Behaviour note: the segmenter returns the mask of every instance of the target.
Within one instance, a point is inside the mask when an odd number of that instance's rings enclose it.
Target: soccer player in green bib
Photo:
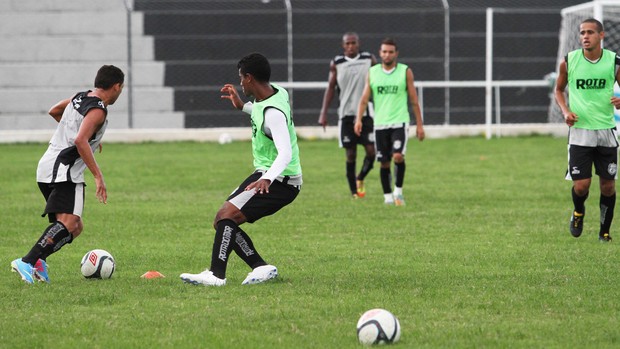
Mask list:
[[[414,76],[412,71],[407,65],[397,62],[398,54],[398,49],[394,39],[387,38],[382,41],[379,52],[382,63],[370,68],[358,109],[356,121],[354,127],[355,133],[359,136],[362,131],[362,119],[372,95],[375,110],[374,122],[376,157],[380,165],[380,178],[384,195],[384,204],[402,206],[406,203],[403,194],[403,187],[405,171],[405,155],[410,119],[408,98],[410,102],[416,119],[416,136],[421,142],[425,137],[422,116],[414,83]],[[395,182],[393,191],[390,168],[392,158],[394,162]]]
[[[290,203],[297,197],[303,181],[296,135],[291,112],[288,93],[284,88],[269,82],[271,71],[270,65],[266,57],[258,53],[252,53],[241,59],[238,64],[240,84],[244,95],[253,97],[254,101],[244,104],[235,88],[232,84],[225,84],[221,90],[223,99],[229,99],[234,107],[249,114],[252,128],[252,149],[255,171],[250,175],[237,187],[220,208],[214,219],[215,234],[211,256],[211,265],[209,269],[197,274],[184,273],[179,276],[184,282],[196,285],[213,286],[222,286],[226,284],[226,269],[230,254],[233,250],[252,270],[241,284],[247,285],[261,283],[277,277],[278,271],[276,267],[264,261],[255,248],[249,235],[239,227],[245,222],[252,223],[263,217],[271,215]]]
[[[593,164],[600,183],[600,221],[599,240],[603,242],[611,242],[610,229],[613,218],[616,199],[615,180],[617,176],[617,152],[618,144],[616,126],[614,118],[614,107],[620,110],[620,98],[614,96],[614,84],[620,80],[620,74],[617,68],[620,63],[620,57],[614,52],[602,48],[602,41],[605,35],[602,23],[595,19],[586,19],[579,25],[579,37],[582,48],[569,52],[560,65],[555,91],[555,98],[562,111],[566,123],[569,127],[568,148],[569,159],[566,180],[573,180],[572,197],[574,208],[570,222],[570,233],[575,237],[582,235],[585,212],[585,202],[588,197],[591,183]],[[565,95],[568,86],[568,105]]]

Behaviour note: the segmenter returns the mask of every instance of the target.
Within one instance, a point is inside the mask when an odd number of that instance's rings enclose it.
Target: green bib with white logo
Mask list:
[[[262,101],[253,103],[251,116],[252,128],[252,148],[254,160],[254,165],[257,170],[268,170],[272,165],[278,154],[273,139],[266,135],[264,131],[264,115],[266,108],[274,108],[280,111],[285,115],[292,149],[292,158],[287,167],[281,175],[286,176],[298,175],[302,173],[300,164],[298,144],[290,109],[289,98],[287,91],[278,85],[271,84],[276,93]]]
[[[410,116],[408,108],[407,75],[408,66],[398,62],[395,69],[388,74],[382,69],[382,65],[378,64],[370,68],[369,73],[369,81],[372,92],[375,113],[374,120],[376,126],[403,123],[409,124],[410,120]]]
[[[569,52],[567,62],[569,103],[571,111],[578,116],[578,120],[573,127],[592,130],[607,129],[615,127],[614,110],[610,100],[613,95],[615,79],[615,61],[616,53],[605,49],[604,48],[600,60],[595,63],[589,61],[585,58],[581,49]]]

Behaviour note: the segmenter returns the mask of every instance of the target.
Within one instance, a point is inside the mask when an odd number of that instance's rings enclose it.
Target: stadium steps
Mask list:
[[[115,64],[127,74],[127,13],[122,1],[90,0],[86,5],[67,0],[42,1],[30,0],[5,0],[0,3],[0,44],[3,48],[0,54],[0,130],[21,130],[54,128],[56,123],[47,113],[48,109],[59,100],[66,98],[79,91],[92,88],[97,69],[104,64]],[[134,128],[184,128],[184,114],[174,110],[174,92],[172,88],[164,86],[165,64],[154,60],[154,42],[152,37],[143,35],[143,15],[135,11],[132,15],[132,54],[133,116],[132,123]],[[111,128],[127,128],[129,123],[127,84],[124,92],[110,109],[109,120]]]

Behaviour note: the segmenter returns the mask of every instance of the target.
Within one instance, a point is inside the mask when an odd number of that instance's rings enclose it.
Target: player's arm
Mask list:
[[[571,112],[567,105],[566,100],[566,87],[568,83],[567,69],[567,65],[565,60],[560,63],[559,68],[559,72],[556,80],[556,84],[554,92],[555,99],[562,112],[565,121],[568,126],[573,126],[576,121],[578,120],[578,116]]]
[[[103,176],[103,175],[96,161],[92,150],[89,143],[89,139],[98,131],[105,121],[105,113],[102,109],[96,108],[92,108],[87,113],[83,120],[75,140],[76,147],[80,156],[94,177],[96,186],[96,195],[99,201],[103,203],[107,203],[107,190]]]
[[[325,130],[327,123],[327,115],[329,106],[333,99],[337,82],[337,68],[333,60],[330,64],[330,69],[328,77],[328,85],[324,93],[322,105],[319,117],[318,122]]]
[[[221,89],[221,93],[224,93],[221,96],[222,99],[228,99],[230,100],[232,104],[236,109],[243,110],[244,104],[244,103],[241,99],[235,87],[231,84],[225,84]]]
[[[265,112],[265,116],[263,128],[264,132],[273,139],[277,152],[277,156],[269,169],[263,174],[259,180],[248,185],[245,190],[250,190],[255,189],[260,194],[269,192],[269,186],[286,168],[289,164],[292,158],[292,148],[285,115],[281,111],[274,108],[268,108]]]
[[[412,108],[415,116],[416,122],[416,135],[419,140],[423,142],[425,135],[423,124],[423,120],[418,98],[416,90],[414,84],[414,75],[411,69],[407,69],[406,75],[407,85],[407,91]]]
[[[65,99],[60,101],[53,106],[49,109],[48,114],[54,118],[59,123],[61,119],[65,108],[70,103],[70,99]]]
[[[359,104],[355,122],[354,127],[354,131],[356,135],[360,136],[362,129],[362,118],[366,111],[371,94],[371,90],[369,81],[369,77],[367,75],[364,88]]]
[[[617,68],[620,64],[620,56],[616,56],[616,68],[615,83],[619,84],[620,87],[620,69]],[[620,98],[614,95],[611,99],[611,103],[613,104],[616,109],[620,109]]]

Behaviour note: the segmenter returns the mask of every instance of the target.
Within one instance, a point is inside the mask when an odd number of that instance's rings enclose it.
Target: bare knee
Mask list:
[[[238,226],[246,221],[246,217],[237,207],[230,203],[231,202],[226,201],[217,212],[215,217],[213,221],[213,227],[217,230],[217,225],[219,221],[228,219],[234,221]]]
[[[404,157],[402,153],[394,153],[393,155],[393,159],[395,163],[402,163],[404,161]]]
[[[354,148],[346,148],[346,161],[352,163],[350,162],[355,162],[357,157],[357,153],[356,148],[352,147]]]
[[[575,193],[579,196],[584,196],[588,194],[591,181],[591,179],[585,179],[581,180],[577,180],[573,181],[573,189]]]
[[[63,214],[61,215],[57,215],[57,220],[62,223],[72,236],[75,238],[80,235],[83,230],[83,220],[79,216],[68,214]]]
[[[611,196],[615,194],[615,180],[603,179],[601,177],[600,184],[600,190],[602,195],[607,196]]]

